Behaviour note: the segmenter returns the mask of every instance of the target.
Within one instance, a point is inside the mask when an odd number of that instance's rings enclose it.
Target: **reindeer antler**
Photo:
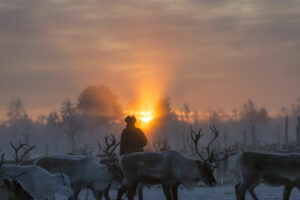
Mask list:
[[[236,149],[233,149],[229,151],[228,149],[222,152],[224,155],[222,158],[219,158],[219,154],[221,153],[216,151],[216,149],[211,150],[210,148],[213,143],[217,138],[219,136],[219,132],[216,128],[215,126],[211,126],[210,129],[214,135],[214,136],[210,141],[206,149],[208,158],[207,160],[212,163],[215,163],[226,160],[231,156],[236,155]]]
[[[197,155],[204,161],[205,160],[200,151],[199,152],[198,144],[200,139],[203,135],[201,133],[202,129],[200,128],[197,133],[193,130],[192,125],[191,128],[191,140],[193,141],[194,145],[194,150]]]
[[[107,135],[104,139],[105,143],[105,147],[102,147],[101,143],[99,141],[98,143],[98,147],[101,154],[98,156],[102,157],[106,157],[108,158],[110,162],[118,162],[117,158],[116,157],[115,150],[118,146],[120,143],[119,141],[118,143],[113,134],[109,134],[111,135]]]
[[[219,133],[215,126],[211,126],[210,129],[214,135],[214,136],[209,142],[206,148],[207,158],[206,160],[212,163],[215,162],[215,161],[218,157],[219,153],[217,153],[216,149],[211,149],[211,146],[215,141],[219,135]]]
[[[83,144],[83,146],[75,150],[75,155],[77,154],[81,155],[85,155],[85,156],[89,154],[92,154],[93,152],[93,146],[90,144]],[[72,153],[71,154],[72,156]]]
[[[15,153],[14,155],[15,159],[15,162],[18,164],[22,164],[24,160],[26,157],[27,155],[28,157],[29,152],[36,148],[36,147],[34,144],[33,146],[27,143],[23,143],[19,141],[17,145],[16,143],[15,145],[11,142],[9,143],[10,145],[13,149]],[[22,155],[21,156],[19,155],[20,151],[22,151]]]
[[[230,147],[224,150],[226,151],[223,152],[224,156],[221,158],[214,161],[217,162],[218,162],[226,160],[230,157],[234,155],[237,155],[237,148],[239,148],[235,145],[233,145],[230,149]]]
[[[13,176],[8,175],[2,172],[2,167],[5,161],[4,157],[5,159],[5,155],[3,152],[2,154],[0,149],[1,156],[0,157],[1,157],[0,162],[0,176],[4,175],[5,176],[15,180],[16,179],[25,174],[25,172],[20,173],[19,175]]]
[[[113,153],[120,143],[121,142],[117,142],[114,135],[112,134],[105,136],[105,141],[106,147],[102,148],[101,149],[101,144],[98,144],[100,148],[100,150],[106,154],[106,155],[111,154]]]

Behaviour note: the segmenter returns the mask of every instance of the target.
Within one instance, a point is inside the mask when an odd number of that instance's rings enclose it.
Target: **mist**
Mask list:
[[[26,108],[21,99],[12,100],[7,107],[7,115],[1,122],[0,128],[1,146],[1,150],[12,156],[12,150],[9,143],[25,142],[37,147],[32,153],[32,157],[62,153],[80,152],[83,148],[91,153],[98,151],[98,143],[102,141],[105,136],[109,134],[113,134],[119,139],[122,130],[125,126],[124,118],[126,115],[122,109],[127,105],[121,105],[118,98],[118,94],[108,87],[103,85],[97,86],[90,86],[84,89],[78,96],[77,101],[72,101],[68,99],[63,100],[58,110],[53,110],[47,114],[41,115],[37,118],[32,118],[27,112]],[[295,145],[297,137],[296,131],[297,121],[300,115],[300,101],[296,101],[290,106],[283,106],[280,112],[276,114],[270,114],[266,108],[261,105],[257,105],[254,101],[250,99],[231,111],[227,112],[220,108],[205,110],[203,111],[194,109],[187,104],[182,105],[181,109],[177,110],[172,107],[172,99],[164,95],[157,101],[156,106],[157,114],[147,127],[143,129],[149,141],[146,149],[153,150],[162,140],[166,140],[171,149],[182,150],[186,144],[190,139],[191,130],[203,129],[204,137],[199,144],[205,144],[210,140],[212,136],[209,130],[210,126],[214,126],[220,131],[220,135],[217,140],[218,148],[225,149],[234,146],[239,146],[243,147],[252,146],[260,146],[276,144],[281,145]],[[288,132],[286,132],[286,117],[288,120]]]

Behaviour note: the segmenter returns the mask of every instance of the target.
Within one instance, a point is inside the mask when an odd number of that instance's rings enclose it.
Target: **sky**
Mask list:
[[[0,5],[0,115],[4,116],[10,100],[21,98],[29,113],[40,114],[59,107],[62,101],[67,98],[75,100],[84,89],[91,85],[105,85],[118,95],[120,103],[125,108],[138,98],[146,105],[162,96],[169,96],[174,109],[182,108],[185,103],[196,109],[221,108],[228,110],[243,105],[250,97],[258,104],[274,112],[279,110],[283,106],[288,106],[300,96],[299,84],[300,70],[300,0],[294,0],[158,0],[42,0],[1,0]]]

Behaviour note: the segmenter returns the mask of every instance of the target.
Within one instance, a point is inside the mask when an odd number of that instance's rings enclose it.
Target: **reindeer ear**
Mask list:
[[[11,184],[9,180],[5,178],[3,181],[6,188],[9,189],[11,188]]]
[[[17,191],[19,191],[23,189],[21,185],[17,180],[13,180],[13,184]]]

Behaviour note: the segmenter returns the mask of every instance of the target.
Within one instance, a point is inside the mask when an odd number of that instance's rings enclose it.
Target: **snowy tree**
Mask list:
[[[61,108],[61,127],[62,129],[70,139],[71,143],[71,151],[74,152],[76,148],[76,144],[75,142],[76,136],[77,136],[82,132],[84,127],[83,125],[83,121],[81,117],[78,113],[76,107],[72,104],[70,100],[67,100],[63,102]]]
[[[253,143],[255,145],[257,141],[256,134],[256,130],[257,126],[261,125],[261,124],[265,125],[267,122],[269,118],[268,114],[266,109],[262,107],[263,108],[257,108],[257,107],[251,99],[249,99],[247,103],[243,105],[243,107],[241,113],[242,118],[247,122],[251,129],[251,131]]]
[[[123,112],[121,106],[118,101],[118,97],[108,88],[102,85],[100,86],[91,86],[86,88],[80,95],[78,99],[78,103],[77,107],[80,112],[89,120],[90,126],[94,127],[106,125],[111,123],[123,117]]]
[[[34,131],[33,122],[29,117],[21,100],[22,99],[16,99],[18,100],[13,100],[11,101],[7,111],[7,116],[8,120],[7,121],[7,125],[12,129],[13,133],[23,137],[24,142],[28,143],[29,141],[30,134]]]
[[[7,123],[12,126],[13,125],[20,122],[21,121],[28,120],[28,116],[26,111],[22,103],[21,99],[16,99],[18,100],[13,100],[11,101],[7,111],[7,115],[8,119]]]

